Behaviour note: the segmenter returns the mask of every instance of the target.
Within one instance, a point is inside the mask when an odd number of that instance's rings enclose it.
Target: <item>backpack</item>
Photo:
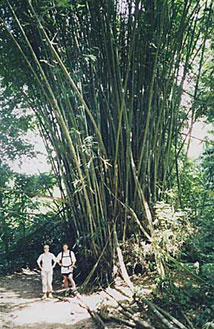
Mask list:
[[[65,267],[69,268],[72,264],[73,263],[72,260],[71,250],[69,250],[69,256],[64,256],[66,257],[70,257],[71,263],[69,266],[62,266]],[[60,261],[62,265],[62,261],[64,252],[62,250],[61,260]]]

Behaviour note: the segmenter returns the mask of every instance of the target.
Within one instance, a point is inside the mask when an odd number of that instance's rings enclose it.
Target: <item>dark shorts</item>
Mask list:
[[[73,275],[73,272],[69,272],[67,273],[62,273],[63,276],[68,277],[71,275]]]

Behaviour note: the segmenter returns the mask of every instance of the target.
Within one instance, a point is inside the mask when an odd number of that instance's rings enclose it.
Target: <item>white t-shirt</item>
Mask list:
[[[68,273],[72,272],[73,269],[71,264],[76,262],[76,258],[74,252],[69,250],[61,252],[57,255],[57,262],[62,262],[61,271],[61,273]]]
[[[50,271],[54,268],[52,268],[53,264],[52,266],[52,261],[54,262],[56,261],[56,257],[52,253],[48,252],[47,254],[45,253],[41,254],[38,258],[37,261],[39,264],[42,260],[42,270],[46,271]]]

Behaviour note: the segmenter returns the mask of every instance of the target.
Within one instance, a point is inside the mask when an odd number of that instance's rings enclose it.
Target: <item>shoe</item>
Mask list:
[[[71,288],[69,291],[69,295],[73,297],[77,295],[77,291],[76,286],[75,288]]]
[[[69,290],[66,290],[65,293],[65,297],[68,297],[69,295]]]
[[[75,286],[76,287],[72,287],[71,289],[74,294],[77,293],[77,287]]]
[[[44,294],[43,295],[41,299],[43,300],[47,299],[47,294],[46,293]]]
[[[52,293],[49,293],[48,298],[52,299],[53,297]]]

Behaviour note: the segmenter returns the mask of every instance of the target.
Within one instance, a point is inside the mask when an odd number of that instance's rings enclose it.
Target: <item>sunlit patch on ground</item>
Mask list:
[[[75,301],[67,302],[59,302],[55,300],[39,301],[30,305],[24,309],[20,310],[17,310],[14,314],[13,320],[14,324],[19,325],[28,324],[32,324],[40,322],[51,323],[55,323],[70,324],[90,317],[86,310],[82,309]]]
[[[114,304],[114,299],[118,300],[126,299],[126,295],[130,293],[129,289],[124,288],[123,291],[124,295],[114,289],[110,288],[105,291],[101,291],[90,295],[81,295],[71,298],[58,299],[56,294],[54,299],[41,300],[41,286],[39,273],[34,272],[15,274],[11,276],[4,277],[0,277],[0,328],[5,329],[89,329],[97,328],[91,319],[89,314],[84,306],[89,306],[91,310],[95,310],[98,304],[102,302]],[[108,326],[108,328],[121,328],[120,326],[114,325]],[[111,301],[108,298],[108,294],[112,296]]]

